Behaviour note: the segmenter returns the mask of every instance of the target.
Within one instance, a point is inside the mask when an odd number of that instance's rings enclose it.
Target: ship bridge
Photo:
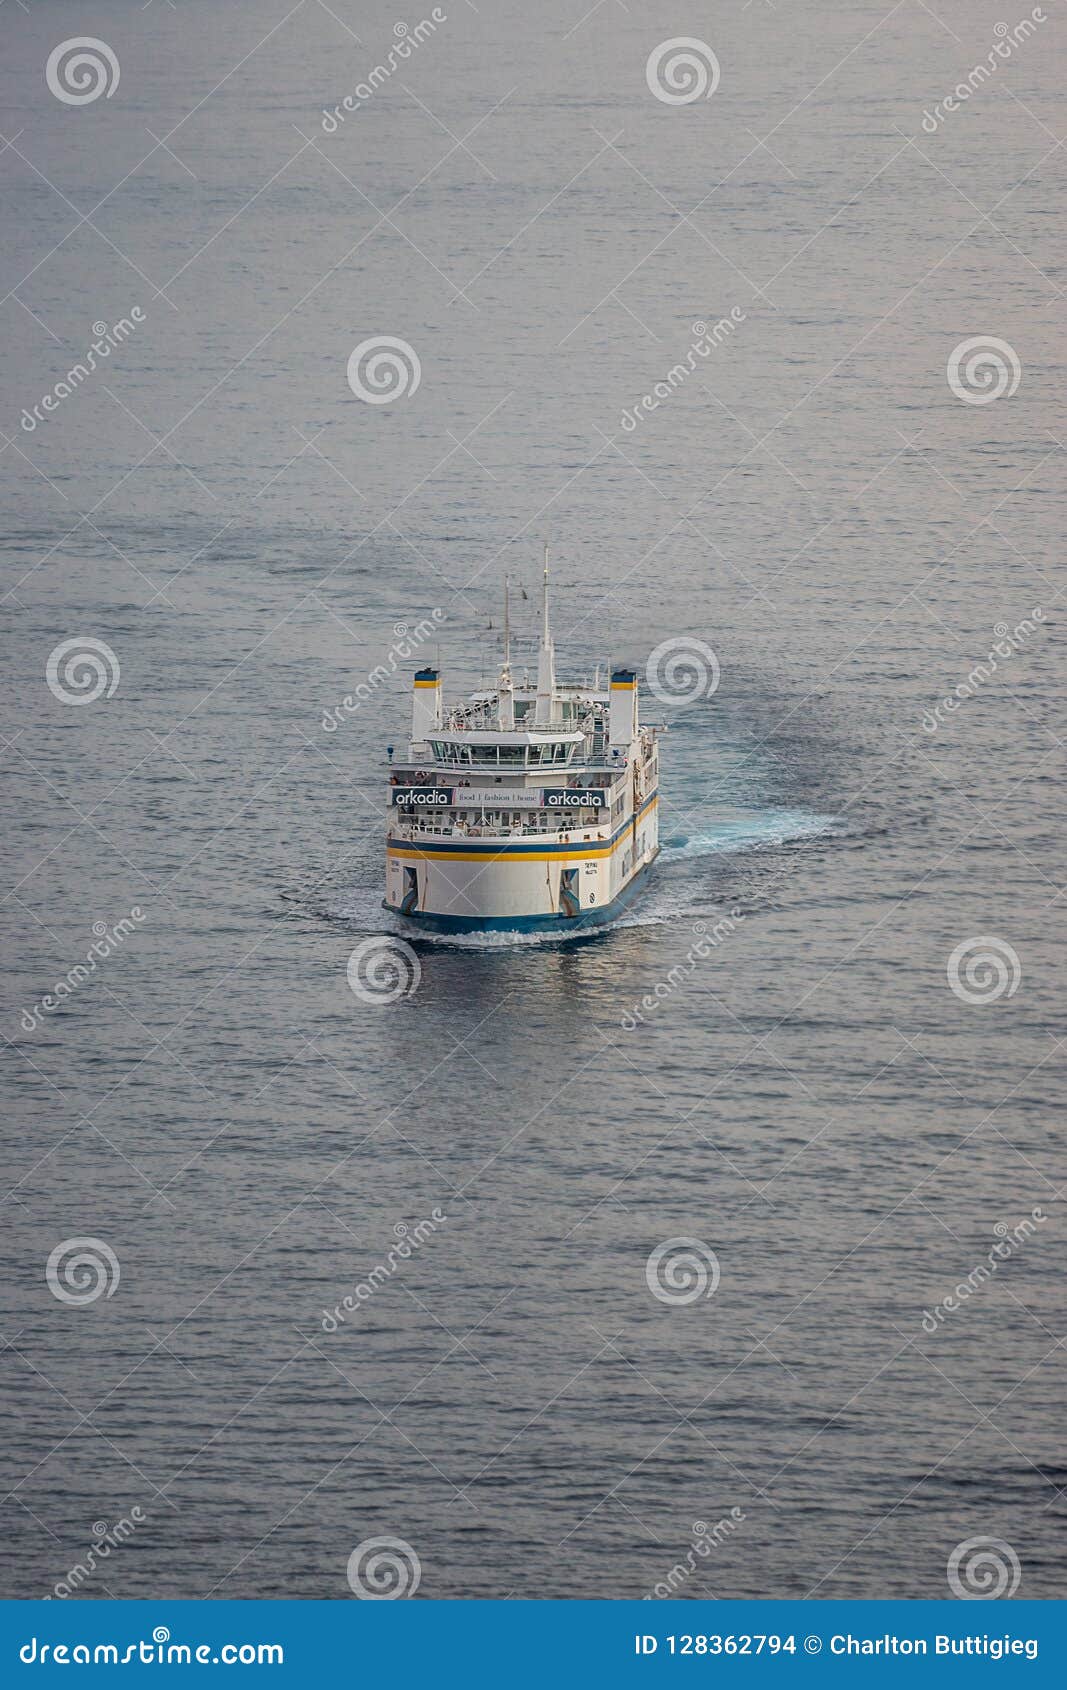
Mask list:
[[[434,734],[428,743],[433,762],[448,766],[463,765],[507,769],[518,772],[524,769],[540,769],[548,765],[559,766],[570,765],[577,751],[586,747],[586,735],[579,731],[538,730],[524,731],[493,731],[475,728]]]

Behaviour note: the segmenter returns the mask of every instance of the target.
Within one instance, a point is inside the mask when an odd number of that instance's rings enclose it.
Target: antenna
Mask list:
[[[504,593],[504,616],[503,659],[500,670],[497,689],[498,699],[498,723],[501,730],[507,732],[514,730],[515,720],[513,683],[510,666],[510,578],[505,574]]]
[[[545,541],[543,552],[544,561],[543,568],[543,641],[547,647],[550,641],[548,591],[549,572],[548,561],[548,545]]]
[[[510,631],[509,608],[509,594],[510,580],[506,574],[504,588],[504,664],[507,668],[510,663]]]

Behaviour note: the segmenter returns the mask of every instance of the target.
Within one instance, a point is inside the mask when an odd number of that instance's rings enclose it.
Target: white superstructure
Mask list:
[[[536,685],[513,679],[508,595],[505,587],[504,651],[496,687],[446,709],[439,670],[425,667],[414,676],[411,741],[402,753],[391,753],[385,906],[414,922],[446,933],[489,928],[562,931],[608,920],[631,895],[658,851],[658,729],[639,726],[637,674],[630,668],[613,669],[607,690],[593,682],[557,682],[550,626],[546,562]]]

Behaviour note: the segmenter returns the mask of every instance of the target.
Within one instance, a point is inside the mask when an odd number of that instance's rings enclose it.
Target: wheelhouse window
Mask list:
[[[550,742],[539,746],[540,765],[553,764],[559,765],[569,762],[573,747],[567,743],[557,742]]]

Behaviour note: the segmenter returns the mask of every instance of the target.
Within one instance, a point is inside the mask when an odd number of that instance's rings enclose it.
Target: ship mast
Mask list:
[[[513,684],[510,666],[510,645],[509,578],[505,575],[504,594],[504,636],[503,659],[498,682],[498,718],[500,730],[504,732],[513,731],[515,724]]]
[[[546,542],[544,549],[543,597],[542,614],[542,630],[538,664],[538,672],[535,726],[550,726],[555,712],[555,686],[554,652],[549,619],[548,576],[548,547]]]

